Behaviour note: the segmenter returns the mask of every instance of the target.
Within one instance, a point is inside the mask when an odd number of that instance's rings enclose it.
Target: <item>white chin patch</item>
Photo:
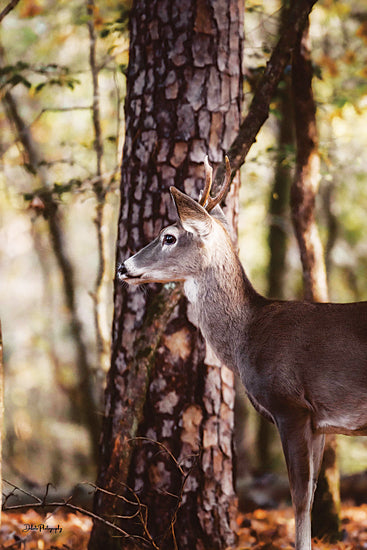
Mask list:
[[[197,301],[198,297],[198,287],[197,283],[195,279],[191,277],[190,277],[188,278],[187,278],[184,284],[184,288],[185,294],[189,302],[194,304]]]

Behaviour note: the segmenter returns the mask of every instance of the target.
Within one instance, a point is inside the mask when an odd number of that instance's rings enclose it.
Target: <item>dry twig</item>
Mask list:
[[[150,545],[155,550],[159,550],[168,537],[172,535],[173,548],[177,550],[177,544],[175,534],[175,526],[177,515],[182,503],[185,485],[196,466],[199,455],[195,455],[193,464],[186,472],[167,446],[160,442],[146,437],[137,437],[130,440],[131,441],[152,443],[168,455],[182,476],[180,487],[177,495],[169,493],[169,495],[178,499],[172,512],[169,523],[159,545],[154,539],[149,529],[148,523],[149,517],[149,511],[147,507],[141,500],[136,491],[127,485],[120,483],[124,490],[130,494],[132,498],[128,498],[122,494],[114,493],[89,482],[85,482],[96,492],[98,491],[122,500],[128,505],[137,508],[131,514],[125,515],[116,515],[108,519],[100,516],[86,509],[72,503],[72,496],[63,500],[48,500],[49,491],[52,484],[48,483],[45,489],[44,494],[40,497],[27,490],[20,487],[7,480],[3,480],[13,489],[5,496],[3,503],[2,510],[6,512],[13,512],[28,508],[45,510],[47,508],[60,509],[65,509],[75,513],[81,514],[101,523],[114,530],[116,534],[125,538],[135,539]],[[131,520],[139,518],[144,535],[132,534],[115,523],[110,520]],[[30,503],[10,504],[7,502],[19,492],[34,500]]]
[[[11,0],[0,13],[0,22],[4,19],[6,15],[16,7],[19,2],[19,0]]]

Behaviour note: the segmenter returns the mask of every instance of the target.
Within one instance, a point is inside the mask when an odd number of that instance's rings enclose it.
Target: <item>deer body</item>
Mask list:
[[[301,408],[311,414],[313,431],[327,433],[342,433],[348,435],[367,434],[367,302],[344,304],[317,303],[268,300],[257,293],[245,275],[236,253],[232,248],[232,257],[227,253],[218,255],[217,262],[184,285],[186,295],[194,306],[202,333],[222,362],[239,374],[250,398],[275,420],[277,411]]]
[[[296,550],[311,550],[311,527],[310,514],[316,482],[323,453],[325,433],[367,435],[367,302],[348,304],[329,304],[268,300],[255,291],[245,273],[230,238],[223,213],[206,192],[200,204],[176,189],[170,188],[180,218],[177,223],[163,230],[155,240],[120,266],[118,273],[120,279],[132,284],[151,282],[184,281],[185,293],[195,309],[199,327],[219,359],[230,368],[238,372],[254,407],[276,425],[279,431],[286,460],[296,520]]]

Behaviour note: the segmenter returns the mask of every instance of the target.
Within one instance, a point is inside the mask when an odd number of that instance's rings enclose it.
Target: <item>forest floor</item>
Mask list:
[[[22,513],[3,513],[0,531],[0,550],[86,550],[92,523],[91,519],[84,516],[58,511],[43,517],[33,510]],[[227,550],[294,550],[294,522],[292,508],[285,508],[280,510],[267,511],[260,509],[248,514],[238,514],[238,545]],[[314,550],[358,550],[367,549],[367,504],[357,507],[342,505],[342,522],[344,541],[335,544],[329,545],[321,541],[314,541]]]

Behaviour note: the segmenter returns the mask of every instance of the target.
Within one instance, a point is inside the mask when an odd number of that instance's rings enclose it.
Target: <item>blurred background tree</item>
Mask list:
[[[110,328],[112,321],[112,288],[119,196],[118,184],[124,128],[123,109],[128,48],[127,22],[130,2],[107,0],[96,3],[82,1],[24,0],[1,21],[0,114],[0,286],[6,384],[5,405],[4,476],[35,487],[51,481],[66,490],[81,480],[95,480],[98,418],[102,415],[102,394],[110,353]],[[367,13],[364,0],[331,2],[319,0],[312,14],[310,28],[320,159],[320,189],[316,204],[317,221],[325,250],[330,299],[334,301],[367,300],[366,274],[367,136]],[[281,145],[280,128],[286,129],[289,116],[278,95],[271,104],[271,114],[242,170],[240,240],[241,257],[251,280],[260,292],[269,293],[270,227],[279,227],[286,238],[283,251],[284,274],[282,288],[285,299],[302,297],[302,279],[298,248],[291,228],[289,208],[278,212],[269,207],[269,197],[278,200],[275,182],[279,169],[294,171],[295,153],[292,145]],[[247,105],[277,37],[280,2],[246,1],[244,98]],[[367,468],[367,442],[362,438],[339,438],[341,472]],[[257,419],[251,409],[246,409],[245,430],[239,438],[246,447],[246,474],[243,484],[248,487],[253,471],[264,469],[256,454]],[[270,443],[266,461],[279,473],[285,473],[277,438]],[[97,415],[90,414],[90,405]]]
[[[22,297],[16,305],[11,297],[16,287],[2,287],[15,320],[29,312],[24,328],[16,322],[17,330],[11,330],[6,352],[11,356],[6,380],[17,380],[15,416],[8,416],[7,437],[10,467],[38,481],[47,478],[59,483],[71,469],[78,478],[83,471],[91,476],[97,461],[103,382],[109,359],[110,323],[112,308],[112,286],[115,231],[114,224],[118,199],[117,184],[121,152],[122,114],[128,42],[126,33],[129,3],[106,2],[96,7],[90,2],[78,2],[71,5],[66,2],[24,2],[3,21],[0,77],[3,109],[1,113],[2,194],[4,247],[10,244],[9,273],[27,273],[25,284],[20,291]],[[39,467],[39,471],[17,461],[22,455]],[[14,395],[10,389],[10,407],[11,411]],[[44,438],[50,442],[48,450],[42,443]],[[66,451],[67,460],[59,461]],[[11,211],[23,216],[9,216]]]

